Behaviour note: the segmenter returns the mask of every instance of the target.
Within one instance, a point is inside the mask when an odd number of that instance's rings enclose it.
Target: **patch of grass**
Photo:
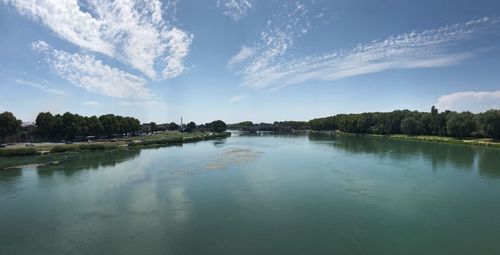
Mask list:
[[[0,149],[0,157],[23,156],[34,155],[35,155],[39,154],[38,153],[36,149],[31,147],[29,148],[24,148],[6,149]]]
[[[232,134],[228,132],[222,132],[220,133],[209,134],[197,133],[191,133],[186,136],[179,136],[177,135],[173,137],[168,138],[162,137],[158,139],[152,140],[153,139],[138,140],[128,143],[128,147],[149,146],[167,145],[174,144],[179,144],[189,142],[204,141],[202,140],[227,137]]]
[[[58,145],[50,149],[50,153],[60,153],[69,152],[88,151],[92,151],[103,150],[112,148],[116,148],[119,146],[115,145],[93,144],[82,144],[78,145]]]
[[[389,135],[369,134],[357,134],[341,132],[336,132],[336,134],[347,135],[354,135],[376,137],[383,137],[392,139],[407,140],[434,142],[453,144],[471,145],[491,147],[500,148],[500,142],[489,139],[469,138],[461,138],[440,136],[420,135],[410,136],[412,135],[396,134]]]
[[[94,151],[99,150],[103,150],[110,147],[117,147],[115,146],[106,146],[103,144],[81,144],[83,145],[79,145],[79,149],[82,150],[89,150]]]
[[[77,146],[59,145],[57,145],[50,149],[50,153],[60,153],[73,151],[77,151],[79,150]]]

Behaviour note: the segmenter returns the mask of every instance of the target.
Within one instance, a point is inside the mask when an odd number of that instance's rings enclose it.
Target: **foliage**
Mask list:
[[[11,112],[7,112],[0,113],[0,135],[2,138],[2,142],[4,142],[6,136],[16,134],[19,130],[21,127],[21,121],[16,118]]]
[[[474,119],[474,115],[469,112],[465,112],[461,113],[454,113],[450,114],[446,124],[447,130],[447,135],[455,137],[470,137],[472,133],[476,130],[476,123]]]
[[[492,138],[496,139],[500,139],[500,110],[490,110],[483,113],[478,114],[478,115],[477,119],[485,135]]]
[[[39,154],[38,153],[35,148],[29,147],[31,148],[24,148],[6,149],[0,149],[0,157],[20,156],[35,155]]]
[[[225,122],[221,120],[217,120],[212,122],[204,124],[204,128],[212,132],[217,132],[217,133],[226,131],[227,130],[227,126]]]
[[[117,146],[112,146],[110,145],[106,146],[103,144],[82,144],[78,145],[60,145],[53,147],[50,151],[50,153],[60,153],[74,151],[80,151],[91,150],[89,151],[103,150],[107,148],[114,148]]]
[[[35,122],[41,135],[53,139],[59,139],[72,140],[77,136],[109,136],[116,134],[132,133],[140,130],[140,124],[139,120],[131,117],[126,117],[110,114],[99,116],[101,117],[93,116],[88,117],[67,112],[62,115],[53,115],[48,112],[42,112],[38,114]]]
[[[179,130],[179,125],[174,122],[172,122],[168,124],[168,130],[172,131]]]
[[[491,110],[476,115],[469,112],[464,112],[460,113],[449,111],[440,112],[433,106],[430,112],[423,112],[404,110],[398,110],[391,112],[377,112],[354,114],[340,114],[328,117],[315,119],[309,121],[309,125],[312,130],[338,130],[350,133],[362,133],[388,135],[391,134],[409,134],[413,135],[417,134],[428,135],[461,137],[482,136],[496,139],[500,139],[500,110]]]
[[[190,122],[186,125],[185,131],[188,132],[193,132],[196,127],[196,126],[195,122],[192,121]]]
[[[401,131],[403,134],[412,135],[417,135],[421,133],[422,127],[422,122],[421,122],[417,120],[413,117],[405,117],[401,122],[401,128],[400,126]]]

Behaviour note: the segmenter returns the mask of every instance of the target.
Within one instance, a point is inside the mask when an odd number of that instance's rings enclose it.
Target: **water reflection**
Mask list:
[[[479,174],[491,177],[500,177],[500,150],[493,148],[487,148],[474,146],[449,144],[433,142],[415,141],[401,140],[373,137],[338,135],[315,134],[309,134],[309,140],[315,143],[326,145],[338,150],[356,154],[368,154],[382,158],[388,158],[392,160],[403,161],[410,159],[417,159],[421,158],[430,162],[435,171],[445,165],[450,164],[456,168],[464,170],[474,170],[476,160],[477,162]]]
[[[51,177],[54,173],[59,172],[67,176],[70,176],[79,171],[84,170],[94,170],[102,167],[113,166],[121,162],[127,161],[137,157],[140,153],[140,149],[132,149],[130,150],[123,150],[105,151],[78,153],[59,155],[52,155],[32,157],[9,158],[2,161],[2,166],[0,166],[0,182],[7,182],[14,181],[23,175],[23,170],[36,170],[37,175],[40,177]]]
[[[4,171],[0,171],[0,182],[6,182],[11,181],[18,178],[22,176],[22,170],[20,169],[10,169],[12,170]]]
[[[82,170],[95,170],[104,167],[114,167],[116,164],[133,159],[140,155],[140,149],[132,149],[130,150],[116,150],[112,151],[90,152],[66,155],[61,160],[59,164],[52,164],[38,167],[37,173],[39,177],[47,177],[52,176],[55,172],[60,172],[67,176],[70,176]]]

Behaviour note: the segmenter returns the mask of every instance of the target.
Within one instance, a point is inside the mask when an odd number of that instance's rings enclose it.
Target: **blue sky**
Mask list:
[[[9,110],[25,121],[33,121],[39,111],[58,113],[69,111],[85,115],[97,115],[112,113],[137,117],[142,121],[170,122],[185,119],[202,123],[217,119],[233,122],[244,121],[304,120],[341,113],[406,109],[428,111],[433,104],[440,109],[480,111],[500,107],[500,2],[492,0],[465,1],[437,0],[406,1],[402,0],[314,0],[308,1],[240,0],[115,1],[105,0],[1,0],[0,8],[0,111]]]

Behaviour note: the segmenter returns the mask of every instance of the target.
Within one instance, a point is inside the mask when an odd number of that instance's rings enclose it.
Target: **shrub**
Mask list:
[[[0,149],[0,157],[19,156],[33,155],[37,155],[38,153],[35,148],[17,148],[13,149]]]

